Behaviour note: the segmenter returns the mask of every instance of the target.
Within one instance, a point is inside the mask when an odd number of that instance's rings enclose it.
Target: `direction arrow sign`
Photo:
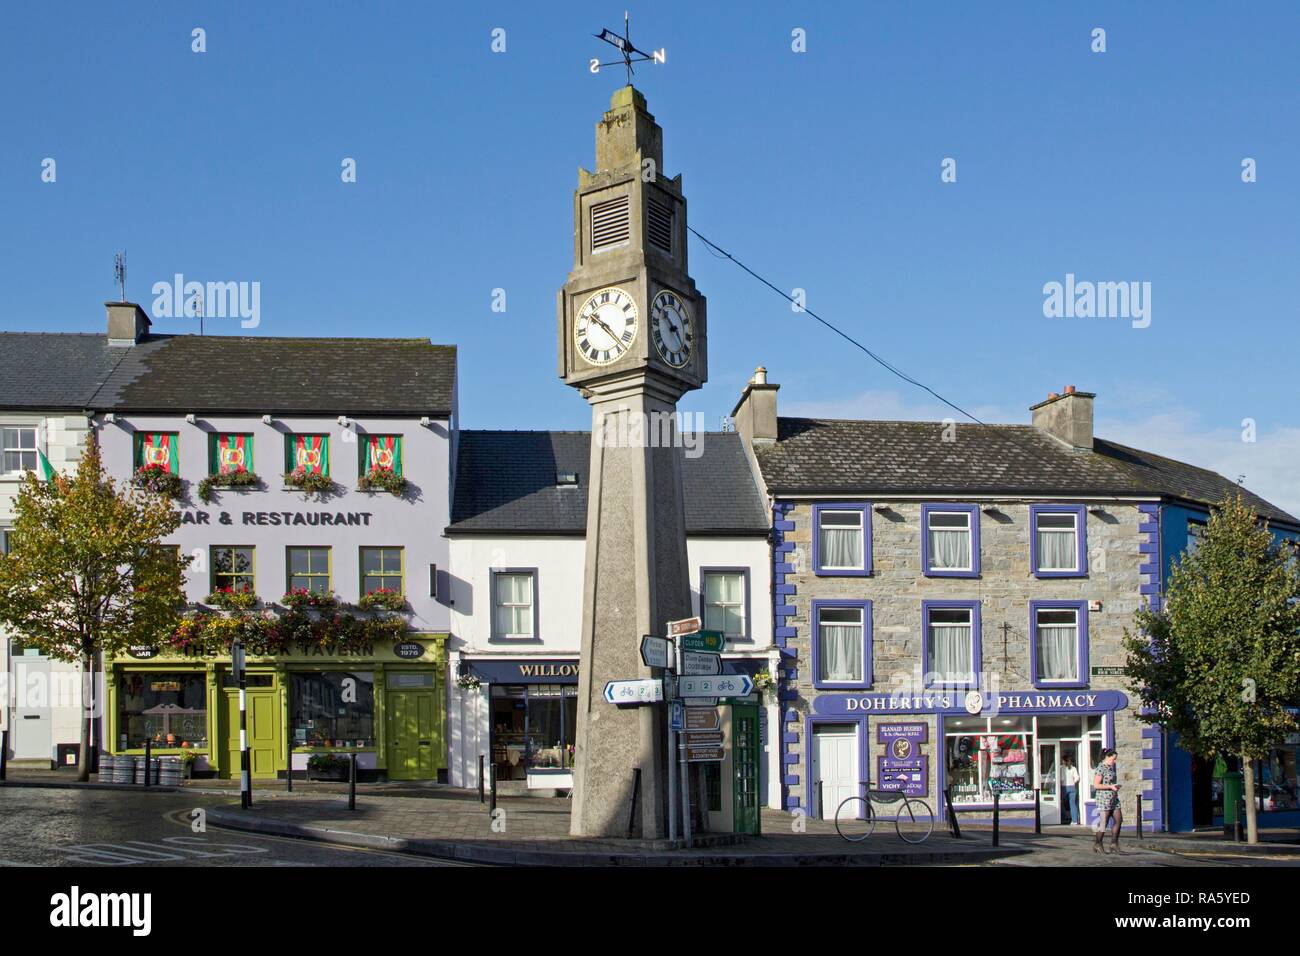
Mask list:
[[[720,654],[708,652],[685,650],[682,655],[682,674],[690,676],[715,676],[722,674],[721,659]]]
[[[667,629],[668,627],[667,635],[670,637],[675,637],[699,631],[703,625],[700,616],[668,622]]]
[[[719,732],[686,732],[686,742],[687,748],[714,748],[723,746],[723,733]]]
[[[743,674],[736,675],[704,676],[683,676],[678,679],[677,694],[682,697],[747,697],[753,690],[754,684],[752,678]]]
[[[612,680],[605,685],[604,694],[606,701],[612,704],[629,705],[658,702],[663,700],[662,682],[657,679]]]
[[[702,707],[690,706],[685,709],[685,729],[689,731],[718,731],[721,727],[721,716],[716,707]]]
[[[644,664],[650,667],[665,668],[669,666],[669,642],[664,638],[652,636],[643,636],[640,648],[641,656]]]
[[[718,653],[724,650],[725,642],[723,631],[701,630],[696,632],[682,635],[682,646],[684,650]]]

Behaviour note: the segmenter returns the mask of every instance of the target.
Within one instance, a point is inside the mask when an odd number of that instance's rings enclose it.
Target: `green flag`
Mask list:
[[[48,481],[52,479],[55,472],[44,453],[37,449],[38,459],[36,471],[38,476],[41,480]]]

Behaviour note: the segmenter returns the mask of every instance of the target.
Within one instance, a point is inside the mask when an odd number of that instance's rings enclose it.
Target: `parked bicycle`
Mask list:
[[[928,839],[934,830],[933,812],[925,801],[908,796],[901,791],[872,790],[865,781],[862,786],[865,795],[848,797],[840,803],[835,815],[835,826],[841,837],[850,842],[861,842],[870,836],[879,820],[891,818],[891,814],[880,812],[886,808],[892,810],[892,816],[897,834],[905,843],[918,844]]]

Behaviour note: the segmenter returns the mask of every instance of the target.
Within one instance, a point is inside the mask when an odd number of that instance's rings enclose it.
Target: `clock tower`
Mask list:
[[[667,836],[667,718],[664,704],[619,707],[605,702],[604,687],[610,681],[662,676],[641,664],[639,647],[642,635],[664,635],[667,621],[689,616],[691,609],[676,402],[686,391],[700,387],[707,379],[706,303],[687,272],[686,204],[679,177],[667,178],[662,171],[662,133],[642,95],[630,85],[614,93],[610,109],[596,125],[596,171],[581,170],[574,198],[574,266],[557,300],[559,374],[592,404],[592,428],[572,831],[575,836],[625,835],[637,768],[641,770],[638,805],[643,838]]]

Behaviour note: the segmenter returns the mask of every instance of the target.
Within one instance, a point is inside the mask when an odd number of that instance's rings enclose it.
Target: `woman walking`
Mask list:
[[[1097,828],[1094,835],[1094,852],[1100,853],[1104,852],[1103,843],[1107,827],[1113,819],[1111,853],[1122,853],[1119,843],[1122,820],[1122,811],[1120,805],[1118,775],[1116,766],[1118,753],[1113,749],[1108,748],[1102,751],[1102,761],[1094,774],[1093,787],[1096,796],[1098,811]]]

